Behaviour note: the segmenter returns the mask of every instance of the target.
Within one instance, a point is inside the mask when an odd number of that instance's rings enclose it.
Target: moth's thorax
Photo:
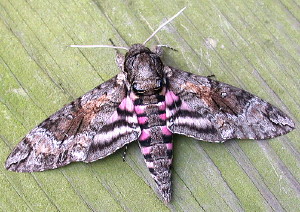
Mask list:
[[[159,56],[148,48],[141,44],[133,44],[125,56],[124,70],[127,74],[128,81],[131,85],[132,90],[138,95],[153,95],[159,93],[165,83],[165,80],[163,70],[163,64]]]

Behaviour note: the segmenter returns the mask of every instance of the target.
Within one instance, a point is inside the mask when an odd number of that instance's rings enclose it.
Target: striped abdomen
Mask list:
[[[165,200],[169,202],[171,195],[171,175],[170,166],[172,162],[172,151],[173,147],[172,140],[172,134],[166,126],[166,108],[165,97],[161,95],[154,95],[152,96],[142,96],[134,101],[134,108],[138,118],[138,122],[141,128],[142,132],[139,138],[139,144],[147,166],[157,184],[159,190]]]

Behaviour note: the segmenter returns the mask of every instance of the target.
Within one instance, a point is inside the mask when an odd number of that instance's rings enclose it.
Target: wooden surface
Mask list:
[[[221,0],[155,1],[112,0],[108,1],[94,0],[73,1],[43,0],[1,0],[0,5],[0,163],[0,209],[6,211],[206,211],[300,211],[300,135],[299,131],[300,109],[300,44],[300,0],[225,1]],[[287,135],[266,141],[229,141],[224,144],[212,144],[178,135],[174,136],[173,193],[172,203],[165,205],[156,194],[155,185],[144,163],[143,158],[136,142],[129,145],[126,162],[122,162],[122,150],[102,160],[89,164],[75,163],[59,169],[37,173],[15,173],[4,170],[4,163],[12,148],[35,126],[64,105],[117,74],[119,70],[115,64],[115,51],[111,49],[79,49],[67,47],[71,44],[109,44],[109,37],[118,45],[125,46],[142,42],[163,22],[185,6],[188,6],[184,13],[163,29],[147,45],[168,44],[179,51],[166,51],[163,59],[166,64],[201,75],[216,74],[216,79],[245,89],[276,105],[292,117],[298,128]]]

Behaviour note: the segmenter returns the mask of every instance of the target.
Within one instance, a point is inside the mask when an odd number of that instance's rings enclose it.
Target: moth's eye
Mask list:
[[[156,88],[155,86],[154,90],[160,90],[162,88],[163,84],[161,79],[157,79],[156,82]]]
[[[133,91],[138,94],[142,94],[145,93],[145,90],[138,88],[137,83],[133,83],[132,86]]]

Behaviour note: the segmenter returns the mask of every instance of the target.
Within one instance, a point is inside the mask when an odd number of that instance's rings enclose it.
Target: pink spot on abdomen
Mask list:
[[[172,150],[173,148],[173,143],[166,143],[166,146],[168,150]]]
[[[144,106],[135,106],[134,109],[136,114],[143,114],[144,112]]]
[[[172,135],[172,133],[166,126],[162,126],[161,129],[163,134],[168,136]]]
[[[160,106],[159,105],[159,110],[163,111],[166,110],[166,102],[162,102]]]
[[[138,117],[138,123],[141,124],[145,124],[148,120],[148,118],[146,117]]]
[[[140,141],[144,141],[148,139],[150,136],[150,134],[149,129],[143,129],[141,134],[139,138]]]
[[[151,153],[152,146],[151,148],[151,146],[149,147],[142,147],[141,150],[143,155],[146,155]]]
[[[165,121],[167,118],[166,119],[166,114],[164,113],[165,114],[161,114],[159,115],[160,119]]]

